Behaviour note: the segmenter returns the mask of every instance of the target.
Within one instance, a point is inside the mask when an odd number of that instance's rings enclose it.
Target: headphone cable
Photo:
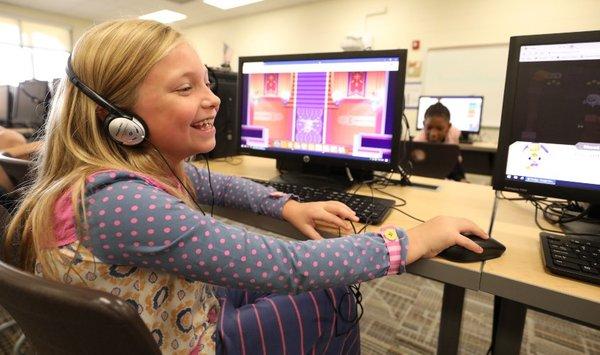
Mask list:
[[[148,139],[144,138],[144,141],[148,143],[159,155],[170,171],[190,197],[192,200],[196,205],[202,214],[206,216],[206,214],[200,206],[200,205],[196,200],[194,196],[185,185],[175,172],[166,159],[157,147],[153,144]]]

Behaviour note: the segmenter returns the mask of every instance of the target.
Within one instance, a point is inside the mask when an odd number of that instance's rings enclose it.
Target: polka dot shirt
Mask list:
[[[380,233],[368,233],[332,239],[290,242],[257,234],[223,223],[188,206],[161,188],[161,184],[147,177],[121,171],[103,171],[89,177],[86,186],[86,202],[87,233],[81,240],[97,258],[108,264],[131,265],[182,275],[186,278],[232,288],[293,293],[355,283],[383,276],[390,271],[397,273],[403,272],[406,258],[407,239],[403,230],[396,229],[398,238],[394,247],[396,252],[390,253],[390,243]],[[210,191],[207,172],[187,165],[186,172],[193,183],[199,204],[210,204],[213,197],[215,205],[239,208],[281,219],[283,205],[290,197],[286,195],[272,194],[274,190],[245,179],[211,173],[213,193]],[[391,265],[392,254],[397,256]]]

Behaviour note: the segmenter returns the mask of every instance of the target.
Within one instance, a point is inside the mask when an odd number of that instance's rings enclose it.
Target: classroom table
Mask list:
[[[600,286],[553,274],[544,268],[539,236],[540,230],[535,223],[534,216],[535,211],[533,205],[519,200],[499,199],[498,206],[491,235],[506,246],[507,250],[501,258],[487,261],[483,265],[480,290],[495,295],[495,316],[497,320],[492,339],[494,354],[519,354],[527,309],[531,308],[598,329],[600,325]],[[539,219],[542,227],[556,230],[555,226],[548,225],[540,215]],[[515,198],[519,196],[511,193],[504,193],[509,198]]]

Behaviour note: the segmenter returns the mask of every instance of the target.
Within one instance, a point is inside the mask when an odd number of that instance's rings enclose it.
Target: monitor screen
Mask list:
[[[421,96],[419,100],[417,116],[417,129],[421,130],[424,126],[425,111],[432,105],[438,102],[442,103],[450,111],[450,120],[452,125],[463,132],[474,133],[479,133],[482,115],[483,103],[483,96]]]
[[[580,201],[600,202],[600,31],[515,37],[511,38],[499,143],[493,182],[494,188]]]
[[[376,170],[390,170],[397,165],[398,147],[400,141],[405,67],[406,63],[406,50],[389,50],[385,51],[371,51],[251,57],[241,57],[239,66],[240,144],[241,151],[248,154],[284,159],[299,159],[305,163],[310,162]]]

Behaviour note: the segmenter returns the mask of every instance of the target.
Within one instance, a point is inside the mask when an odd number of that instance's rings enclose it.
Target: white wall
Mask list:
[[[25,20],[60,26],[70,29],[72,33],[72,40],[73,44],[92,24],[92,22],[88,20],[64,16],[61,15],[32,9],[3,3],[0,2],[0,15],[2,16]]]
[[[600,29],[600,0],[391,0],[330,0],[315,2],[265,13],[226,20],[189,28],[182,30],[197,48],[204,61],[209,65],[218,66],[222,60],[222,47],[224,42],[233,48],[232,68],[237,71],[237,56],[249,55],[276,54],[310,52],[339,51],[341,42],[346,34],[363,32],[366,14],[386,10],[386,14],[369,17],[366,23],[367,31],[373,35],[373,49],[410,48],[412,40],[420,39],[422,48],[417,51],[409,50],[409,60],[424,60],[428,49],[433,48],[508,43],[510,36],[516,35]],[[489,140],[498,139],[495,130],[484,132]],[[410,109],[407,113],[412,123],[416,113]]]

